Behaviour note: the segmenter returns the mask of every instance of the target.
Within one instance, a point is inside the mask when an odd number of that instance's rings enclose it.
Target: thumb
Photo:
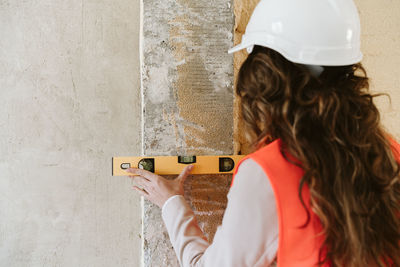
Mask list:
[[[182,171],[177,178],[178,181],[182,183],[184,182],[187,177],[190,173],[194,166],[193,165],[189,165],[185,167]]]

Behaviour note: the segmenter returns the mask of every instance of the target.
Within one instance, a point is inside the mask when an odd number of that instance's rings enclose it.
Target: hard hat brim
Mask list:
[[[355,47],[349,47],[327,48],[321,51],[328,55],[328,57],[322,58],[318,58],[315,48],[311,47],[308,49],[304,47],[301,49],[295,49],[295,47],[286,46],[288,49],[280,49],[288,43],[283,40],[269,38],[274,42],[269,41],[261,42],[256,42],[251,40],[247,40],[235,46],[228,50],[229,54],[237,52],[243,49],[246,49],[249,55],[251,53],[255,45],[267,47],[276,51],[288,60],[295,63],[304,64],[323,66],[336,66],[349,65],[357,63],[361,61],[364,55],[359,50],[359,45]],[[293,53],[288,53],[287,51],[291,51]]]
[[[228,50],[228,54],[230,54],[234,53],[243,49],[250,48],[248,47],[255,45],[250,43],[244,44],[245,43],[241,43],[233,47]]]

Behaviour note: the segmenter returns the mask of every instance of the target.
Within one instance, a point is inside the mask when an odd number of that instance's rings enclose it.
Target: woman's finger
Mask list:
[[[190,173],[194,166],[193,165],[189,165],[185,167],[182,171],[177,178],[177,180],[179,180],[183,183],[184,181]]]
[[[134,178],[134,182],[140,186],[144,189],[146,189],[150,187],[151,181],[150,181],[144,177],[140,176],[138,176]]]
[[[147,178],[143,176],[139,175],[130,175],[128,176],[136,181],[140,179],[142,179],[149,182],[151,181]]]
[[[149,194],[148,194],[146,190],[143,189],[136,186],[133,186],[133,190],[134,188],[138,193],[147,198]]]
[[[154,179],[157,175],[149,171],[143,169],[135,168],[130,168],[125,170],[128,172],[137,175],[139,175],[148,179],[149,180],[154,180]]]

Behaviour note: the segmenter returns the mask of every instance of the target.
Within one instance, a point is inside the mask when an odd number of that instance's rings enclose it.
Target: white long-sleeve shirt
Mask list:
[[[198,225],[193,212],[183,196],[177,195],[168,199],[162,208],[162,216],[172,244],[179,260],[181,266],[203,266],[207,267],[214,266],[222,267],[249,266],[253,267],[262,266],[270,266],[275,261],[278,245],[278,220],[274,193],[267,177],[260,165],[248,157],[239,167],[233,185],[228,194],[228,201],[222,223],[217,229],[212,245],[208,242]]]

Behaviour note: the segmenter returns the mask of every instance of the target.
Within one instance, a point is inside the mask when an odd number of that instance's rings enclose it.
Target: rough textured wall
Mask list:
[[[245,33],[246,26],[253,11],[259,0],[234,0],[234,13],[235,17],[234,38],[234,43],[235,45],[240,43],[242,35]],[[248,154],[252,152],[247,140],[246,140],[243,129],[244,125],[241,118],[241,108],[239,98],[235,97],[234,100],[234,151],[235,154]],[[247,57],[247,52],[245,49],[234,53],[234,81],[236,85],[237,75],[239,70],[242,63]]]
[[[383,123],[387,130],[400,140],[400,69],[398,66],[400,63],[400,34],[400,1],[386,0],[379,1],[371,0],[354,0],[357,6],[360,14],[362,37],[361,35],[362,50],[364,57],[362,61],[371,80],[371,89],[376,92],[381,92],[388,93],[391,97],[391,105],[385,96],[375,100],[381,112]],[[240,43],[240,41],[252,12],[259,0],[235,0],[234,6],[235,18],[235,23],[234,40],[235,44]],[[235,153],[248,154],[250,151],[248,144],[243,135],[239,101],[235,98],[234,127],[234,149]],[[240,66],[247,56],[247,52],[244,50],[235,54],[234,59],[235,81]]]
[[[194,0],[169,0],[163,1],[143,0],[143,57],[142,74],[144,109],[144,136],[144,155],[208,155],[229,154],[233,153],[233,57],[226,52],[233,45],[233,9],[231,1],[223,0],[214,1]],[[185,196],[193,208],[200,225],[211,241],[217,227],[221,222],[226,203],[226,197],[231,179],[230,175],[190,176],[185,184]],[[159,208],[146,201],[144,205],[143,229],[144,247],[144,266],[179,266],[162,221]]]
[[[140,197],[131,189],[132,183],[128,177],[111,177],[111,160],[113,156],[131,155],[140,152],[139,32],[139,1],[122,0],[110,1],[96,0],[0,1],[0,97],[1,101],[0,124],[0,266],[14,267],[69,266],[140,266]]]

